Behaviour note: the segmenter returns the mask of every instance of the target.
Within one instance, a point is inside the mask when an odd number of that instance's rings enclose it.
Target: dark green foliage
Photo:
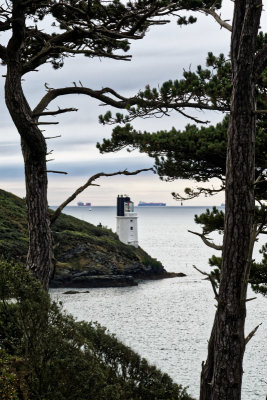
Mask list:
[[[260,293],[266,296],[267,296],[267,244],[265,244],[260,251],[263,257],[261,263],[253,263],[252,265],[250,277],[250,281],[252,285],[253,290],[258,293]]]
[[[221,177],[225,175],[226,145],[226,136],[228,120],[226,117],[223,122],[214,126],[198,128],[196,125],[187,125],[183,131],[177,130],[173,127],[171,131],[159,131],[154,133],[142,132],[137,132],[129,123],[122,127],[118,126],[114,129],[110,140],[104,139],[102,144],[96,144],[101,152],[117,151],[127,146],[130,150],[137,149],[146,153],[151,157],[155,158],[155,170],[161,177],[168,180],[181,179],[194,179],[197,181],[205,181],[213,177]]]
[[[195,72],[190,71],[184,71],[182,80],[169,80],[163,83],[160,88],[152,88],[147,84],[144,90],[139,92],[133,101],[129,100],[128,106],[126,106],[128,114],[126,115],[117,112],[115,118],[110,111],[99,117],[100,124],[128,122],[134,118],[157,114],[164,115],[166,109],[173,109],[190,118],[197,122],[202,122],[185,110],[198,109],[215,109],[221,111],[229,111],[230,105],[230,97],[232,88],[231,83],[231,65],[221,53],[217,58],[210,52],[207,58],[207,68],[203,68],[199,65]]]
[[[155,170],[161,178],[166,180],[181,179],[193,179],[198,182],[207,181],[212,178],[219,178],[223,181],[225,176],[226,154],[226,141],[229,117],[224,117],[223,122],[213,126],[199,128],[195,125],[187,125],[183,131],[173,128],[169,131],[160,131],[152,133],[136,131],[128,122],[137,116],[162,115],[169,110],[174,110],[192,118],[199,123],[198,119],[188,114],[190,109],[208,109],[224,111],[229,111],[232,86],[231,81],[232,72],[229,60],[222,54],[217,56],[209,52],[206,61],[207,68],[197,67],[196,71],[184,71],[183,79],[164,82],[159,89],[146,86],[144,90],[139,92],[137,96],[138,102],[137,106],[128,104],[126,117],[118,112],[114,118],[110,111],[100,118],[100,123],[121,123],[126,122],[126,126],[115,126],[110,140],[104,139],[102,144],[98,143],[97,146],[102,153],[117,151],[126,147],[129,151],[136,149],[147,154],[155,160]],[[255,176],[261,178],[255,188],[256,199],[266,200],[267,186],[266,172],[267,168],[267,137],[266,133],[267,123],[266,113],[257,114],[256,159]],[[258,78],[257,87],[257,109],[266,110],[266,98],[267,68]],[[266,34],[260,33],[258,37],[258,49],[261,49],[266,42]],[[192,2],[188,1],[188,9],[193,9],[198,7],[201,1]]]
[[[163,266],[161,262],[156,259],[146,258],[145,257],[142,261],[142,262],[144,265],[148,265],[152,267],[153,271],[157,272],[158,271],[162,271]]]
[[[147,154],[155,159],[155,171],[163,178],[167,180],[182,179],[193,179],[200,183],[216,177],[223,180],[225,175],[226,155],[226,139],[228,124],[228,116],[223,121],[214,126],[199,128],[195,125],[187,125],[183,131],[179,131],[174,128],[170,131],[161,131],[153,133],[136,131],[130,124],[114,127],[111,140],[104,139],[103,143],[97,145],[101,152],[117,151],[125,147],[131,150],[136,149]],[[260,117],[258,125],[256,147],[256,169],[255,173],[259,181],[255,187],[255,197],[260,200],[266,200],[267,190],[266,172],[267,168],[267,149],[266,118]],[[195,217],[195,222],[202,225],[202,230],[204,235],[217,231],[223,234],[224,224],[224,213],[215,208]],[[265,285],[267,281],[266,274],[267,267],[264,259],[261,264],[253,265],[250,278],[253,289],[266,293]],[[262,233],[267,228],[267,208],[263,204],[255,209],[255,220]],[[215,257],[210,260],[210,265],[217,267],[210,273],[219,281],[220,258]],[[188,187],[184,192],[189,196],[195,193]],[[215,62],[210,58],[210,64]],[[267,254],[264,248],[262,254]]]
[[[224,228],[224,212],[221,210],[219,210],[215,207],[214,206],[210,212],[210,209],[206,209],[206,212],[201,214],[202,215],[195,215],[195,222],[202,225],[202,230],[205,235],[210,233],[214,231],[218,231],[221,234]]]
[[[226,142],[227,118],[222,123],[207,128],[203,127],[199,129],[196,125],[187,125],[183,131],[179,131],[174,128],[170,131],[161,131],[153,133],[135,131],[131,125],[127,124],[122,127],[118,126],[114,129],[110,140],[104,138],[103,145],[97,144],[98,148],[103,152],[117,151],[125,147],[132,149],[138,148],[141,152],[145,152],[150,156],[155,158],[155,169],[160,176],[169,180],[180,178],[183,179],[192,179],[205,181],[212,177],[222,177],[225,173]]]
[[[0,351],[5,352],[5,357],[10,360],[9,366],[15,370],[16,360],[20,360],[22,374],[10,377],[11,384],[13,379],[21,380],[23,375],[23,382],[18,382],[17,386],[21,388],[21,383],[27,388],[28,399],[63,400],[84,400],[88,399],[135,400],[141,399],[148,400],[190,400],[191,398],[180,386],[175,384],[167,375],[162,373],[120,342],[113,336],[108,334],[105,329],[97,325],[84,322],[77,322],[70,316],[62,312],[59,306],[50,300],[48,293],[43,291],[39,283],[22,267],[2,261],[0,263]],[[5,358],[0,356],[0,363]],[[17,400],[16,396],[8,399]]]
[[[7,353],[0,349],[0,396],[1,400],[19,400],[17,388],[17,379],[16,374],[12,368],[11,363],[13,362],[12,357],[10,357]]]
[[[130,40],[142,38],[149,27],[154,24],[153,19],[159,15],[165,15],[166,11],[173,12],[184,9],[192,11],[211,6],[211,1],[186,1],[180,0],[176,2],[167,0],[142,0],[123,2],[118,0],[108,1],[102,1],[66,0],[62,1],[49,0],[45,1],[29,1],[21,2],[17,5],[20,9],[22,19],[26,18],[29,23],[24,35],[24,44],[21,50],[21,67],[22,73],[27,73],[46,63],[51,63],[56,70],[64,65],[64,59],[78,53],[88,57],[110,57],[116,59],[128,59],[129,57],[119,53],[128,51],[130,47]],[[16,10],[16,5],[11,1],[7,1],[2,10],[1,31],[9,31],[12,26],[12,17],[10,10]],[[182,25],[195,22],[197,18],[190,16],[178,18],[178,24]],[[38,24],[49,14],[52,28],[45,30]],[[8,60],[5,51],[0,56],[5,64]],[[220,8],[222,2],[218,1],[215,8]]]
[[[252,262],[249,279],[249,283],[251,283],[251,286],[254,292],[259,293],[267,297],[267,245],[265,244],[260,251],[263,257],[261,262],[259,263]],[[214,255],[209,259],[209,264],[213,269],[210,273],[213,278],[215,283],[218,284],[220,281],[221,258]]]
[[[1,217],[0,222],[0,254],[4,255],[6,259],[15,256],[19,258],[23,258],[27,254],[28,241],[26,209],[25,201],[19,198],[0,189],[0,213]]]
[[[265,296],[267,295],[267,244],[265,244],[260,251],[262,255],[262,261],[259,263],[252,262],[249,280],[251,284],[252,288],[255,292],[260,293]],[[207,209],[206,212],[199,215],[195,215],[195,222],[200,225],[201,225],[203,234],[206,235],[216,231],[223,234],[224,226],[224,215],[223,211],[219,210],[215,207],[213,207],[212,210]],[[214,282],[219,283],[220,281],[221,257],[213,255],[209,260],[209,265],[213,268],[210,274],[214,278]],[[263,232],[266,227],[266,206],[261,207],[256,209],[256,217],[258,224]]]
[[[102,144],[98,143],[97,146],[102,153],[118,151],[121,149],[126,148],[130,151],[137,149],[141,152],[146,153],[155,160],[155,170],[161,178],[166,180],[183,179],[193,179],[198,182],[205,182],[212,178],[218,178],[223,179],[225,175],[226,155],[226,140],[228,124],[228,117],[225,117],[223,121],[214,126],[204,127],[198,127],[195,125],[187,125],[183,131],[173,128],[169,131],[160,131],[152,133],[145,131],[137,131],[129,124],[122,126],[116,126],[113,130],[111,139],[104,139]],[[263,118],[257,132],[256,149],[256,176],[262,175],[267,168],[267,139],[266,130],[261,127],[264,121]],[[259,183],[255,186],[256,197],[262,200],[266,198],[267,188],[267,184],[266,179],[261,179]]]
[[[113,130],[111,139],[96,144],[101,153],[111,152],[126,148],[130,151],[137,149],[155,159],[154,170],[162,179],[169,181],[180,179],[192,179],[198,182],[206,182],[213,178],[220,178],[221,186],[217,188],[186,188],[184,197],[177,193],[172,193],[176,200],[185,200],[197,197],[201,194],[212,195],[225,188],[227,133],[229,120],[228,116],[224,117],[223,121],[215,126],[201,127],[194,125],[187,125],[183,131],[173,128],[169,131],[159,131],[154,133],[137,131],[130,125],[129,121],[137,116],[144,116],[157,114],[165,110],[173,109],[180,112],[182,106],[184,111],[192,108],[222,110],[229,110],[229,104],[231,93],[231,64],[222,53],[217,57],[212,53],[208,53],[205,69],[198,65],[196,72],[185,71],[181,80],[164,82],[159,89],[147,87],[138,94],[139,102],[138,106],[128,106],[128,115],[117,114],[114,118],[110,112],[100,118],[101,123],[127,122],[124,126],[116,126]],[[256,156],[255,165],[255,199],[260,202],[260,207],[255,207],[255,220],[259,233],[266,233],[267,225],[267,208],[262,202],[267,199],[267,121],[266,112],[257,114],[257,125],[255,149]],[[195,217],[195,222],[202,225],[202,232],[203,236],[216,231],[223,234],[224,226],[224,212],[214,209]],[[253,265],[250,277],[253,289],[266,293],[265,286],[267,281],[265,272],[267,268],[263,257],[262,263]],[[257,110],[266,110],[267,69],[265,69],[258,79],[257,86]],[[216,267],[211,273],[219,283],[220,258],[214,256],[209,262],[211,266]],[[260,33],[258,37],[258,51],[266,44],[266,34]],[[180,23],[185,24],[190,22],[187,18],[180,17]],[[262,248],[262,253],[266,255],[266,248]]]

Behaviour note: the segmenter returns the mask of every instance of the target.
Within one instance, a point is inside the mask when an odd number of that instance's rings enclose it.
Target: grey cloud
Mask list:
[[[15,143],[9,142],[0,141],[0,155],[5,156],[12,156],[21,154],[20,144],[19,143]]]
[[[6,182],[6,181],[10,181],[10,179],[23,178],[24,176],[24,170],[23,163],[19,164],[16,164],[8,166],[2,165],[0,167],[0,184],[1,186],[1,181]]]

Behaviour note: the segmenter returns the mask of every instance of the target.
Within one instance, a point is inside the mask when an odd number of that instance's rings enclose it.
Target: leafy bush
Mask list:
[[[12,361],[10,356],[7,355],[4,351],[0,350],[0,398],[3,400],[18,400],[19,398],[17,392],[17,379],[16,375],[12,369],[11,364]]]
[[[143,264],[149,266],[151,266],[152,270],[156,273],[158,272],[162,272],[164,267],[163,266],[161,262],[154,258],[150,257],[145,257],[142,261]]]
[[[48,293],[44,292],[37,281],[22,267],[2,260],[0,264],[0,349],[11,359],[20,360],[20,369],[23,373],[13,374],[6,367],[9,383],[1,389],[6,391],[1,398],[20,400],[28,398],[32,400],[101,400],[105,399],[114,400],[190,400],[191,398],[182,387],[174,383],[168,375],[162,373],[153,366],[148,365],[147,361],[121,343],[113,336],[108,334],[105,329],[98,325],[84,322],[76,322],[73,317],[64,313],[56,303],[51,301]],[[16,388],[27,387],[24,393],[20,390],[17,398]],[[8,397],[10,387],[14,389],[13,397]],[[0,381],[5,379],[0,374]]]

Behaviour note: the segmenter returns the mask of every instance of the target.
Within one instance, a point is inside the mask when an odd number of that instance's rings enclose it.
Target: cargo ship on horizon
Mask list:
[[[139,207],[145,207],[143,206],[152,207],[162,207],[166,206],[166,203],[161,202],[155,203],[157,202],[147,202],[139,201],[138,206]]]

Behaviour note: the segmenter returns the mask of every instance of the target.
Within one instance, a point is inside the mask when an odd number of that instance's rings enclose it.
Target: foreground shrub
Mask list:
[[[13,361],[11,357],[7,355],[4,351],[0,350],[0,396],[1,400],[17,400],[19,399],[17,391],[17,385],[18,381],[16,375],[12,369],[11,365]]]
[[[190,400],[191,398],[182,387],[174,383],[168,375],[161,372],[119,341],[113,336],[108,334],[104,328],[98,325],[84,322],[76,322],[73,317],[64,313],[56,303],[51,301],[48,293],[44,292],[37,281],[22,267],[8,263],[2,260],[0,264],[0,348],[6,358],[3,363],[6,367],[7,380],[4,375],[0,376],[0,382],[6,382],[2,387],[2,397],[11,400],[90,400],[166,400]],[[14,365],[14,360],[19,360],[19,373]],[[11,398],[7,392],[13,390]]]

